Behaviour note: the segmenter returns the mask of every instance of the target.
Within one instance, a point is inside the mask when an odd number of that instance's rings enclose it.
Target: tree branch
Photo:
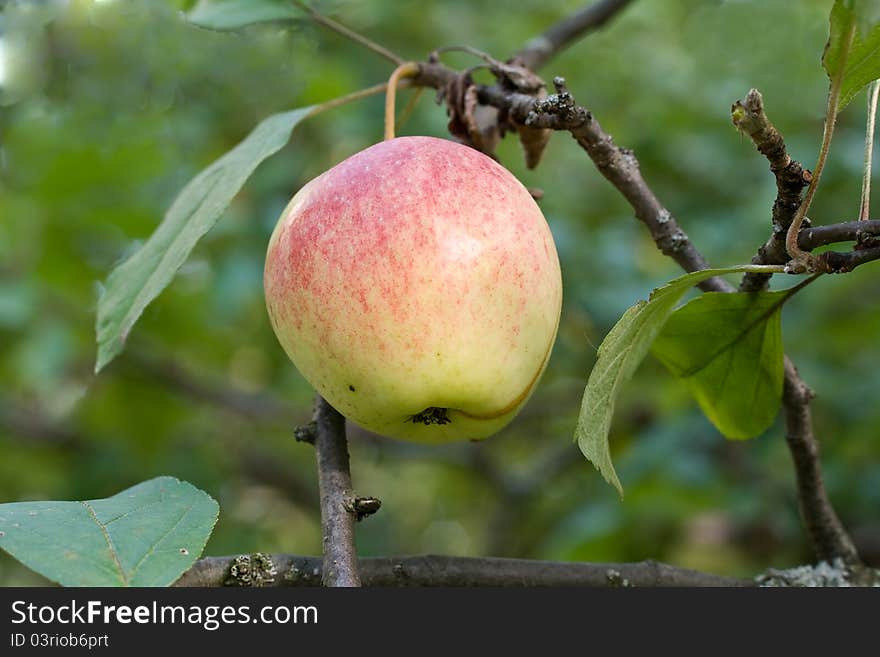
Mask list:
[[[880,246],[858,249],[848,252],[827,251],[815,256],[813,262],[813,267],[816,272],[825,273],[848,273],[860,265],[880,259]]]
[[[817,272],[826,273],[848,273],[863,264],[880,259],[880,240],[877,239],[880,234],[880,220],[865,220],[813,227],[801,230],[798,237],[798,247],[805,251],[809,251],[818,247],[838,242],[849,241],[855,242],[854,249],[848,252],[826,251],[815,256],[813,263]]]
[[[476,558],[427,555],[392,558],[384,557],[359,559],[358,565],[364,586],[517,586],[572,586],[589,587],[655,586],[738,587],[756,585],[750,580],[719,576],[651,561],[618,564],[576,563],[497,558]],[[266,584],[274,586],[319,586],[322,581],[322,562],[320,558],[280,554],[267,556],[278,576],[267,579]],[[231,583],[230,569],[238,557],[207,557],[200,560],[176,582],[175,586],[190,587],[215,587]]]
[[[513,58],[530,69],[536,70],[548,61],[556,54],[575,41],[589,33],[600,28],[630,4],[631,0],[601,0],[589,5],[557,22],[539,36],[529,41]]]
[[[361,584],[358,572],[354,535],[356,517],[345,430],[345,419],[318,394],[316,398],[315,423],[315,446],[318,468],[322,525],[323,563],[323,582],[326,587],[357,587]]]
[[[860,564],[861,560],[851,539],[842,525],[828,498],[822,476],[818,442],[814,436],[810,406],[813,392],[800,378],[792,362],[786,357],[784,362],[785,374],[783,394],[783,402],[786,424],[786,440],[794,462],[799,504],[801,515],[819,559],[830,561],[837,557],[843,559],[846,564]]]
[[[799,247],[804,250],[810,250],[833,243],[851,241],[858,243],[870,244],[872,238],[880,236],[880,220],[861,220],[806,228],[801,231],[798,239]]]
[[[772,208],[772,234],[766,243],[760,247],[756,255],[752,260],[752,264],[786,264],[790,258],[786,250],[786,234],[801,203],[803,190],[811,181],[812,173],[788,155],[783,137],[769,120],[764,110],[762,94],[756,89],[751,89],[743,100],[735,102],[731,109],[732,121],[739,130],[750,137],[759,151],[768,159],[771,171],[776,178],[777,196]],[[745,292],[759,291],[767,288],[771,274],[746,273],[739,288]]]
[[[786,250],[785,240],[787,231],[800,205],[803,189],[812,181],[812,174],[789,156],[782,136],[765,114],[761,93],[753,88],[745,98],[733,104],[731,112],[734,125],[751,138],[757,148],[768,160],[777,184],[777,195],[772,212],[772,234],[752,260],[752,264],[786,264],[790,258]],[[860,265],[880,258],[880,250],[872,238],[880,233],[880,221],[867,221],[863,220],[828,226],[802,229],[798,236],[798,247],[804,250],[811,250],[819,246],[842,241],[855,241],[859,247],[850,252],[826,252],[817,256],[814,265],[816,271],[826,273],[846,273]],[[771,274],[747,273],[743,278],[740,291],[750,292],[766,289]]]

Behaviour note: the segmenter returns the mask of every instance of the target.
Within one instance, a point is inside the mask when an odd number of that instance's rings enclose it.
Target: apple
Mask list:
[[[278,340],[306,380],[341,414],[370,431],[392,437],[426,443],[485,438],[509,423],[531,395],[548,362],[559,323],[562,289],[559,261],[549,226],[531,195],[511,173],[489,157],[464,145],[432,137],[401,137],[376,144],[347,159],[303,186],[284,210],[269,242],[264,274],[267,310]]]

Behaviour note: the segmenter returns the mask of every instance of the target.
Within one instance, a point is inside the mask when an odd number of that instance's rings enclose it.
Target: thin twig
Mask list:
[[[330,587],[360,587],[354,536],[356,517],[353,506],[355,498],[352,487],[347,444],[345,432],[345,418],[319,395],[316,398],[316,408],[314,418],[316,424],[315,441],[319,481],[322,528],[323,558],[323,584]]]
[[[865,248],[859,248],[849,252],[825,251],[813,258],[813,268],[816,272],[827,273],[849,273],[859,266],[871,262],[880,260],[880,246]]]
[[[590,32],[597,30],[630,4],[631,0],[601,0],[587,6],[557,22],[539,36],[529,41],[514,57],[529,69],[536,70],[564,48]]]
[[[782,136],[765,114],[762,95],[757,89],[751,89],[743,100],[735,102],[731,109],[732,122],[739,130],[750,137],[759,151],[766,157],[776,180],[777,194],[772,210],[772,233],[766,243],[760,247],[751,261],[755,264],[785,264],[789,259],[785,244],[785,236],[801,204],[803,190],[812,178],[812,174],[789,156]],[[743,276],[739,291],[748,292],[760,291],[767,288],[770,275],[748,273]]]
[[[803,250],[812,250],[819,247],[834,243],[851,241],[859,243],[867,242],[874,237],[880,236],[880,220],[867,219],[863,221],[852,221],[806,228],[800,231],[798,243]]]
[[[574,563],[500,558],[476,558],[426,555],[428,556],[382,557],[361,559],[358,563],[364,586],[404,587],[409,586],[506,586],[511,587],[560,586],[596,587],[655,586],[672,587],[731,587],[754,586],[754,581],[709,574],[652,561],[633,563]],[[262,556],[270,561],[275,575],[264,583],[271,586],[319,586],[322,581],[322,562],[320,558],[278,554]],[[216,587],[228,583],[230,567],[235,563],[236,557],[208,557],[200,560],[176,582],[175,586],[192,587]]]
[[[880,80],[876,80],[869,85],[868,94],[867,113],[863,175],[859,219],[866,220],[870,213],[870,199],[873,151],[875,128],[875,123],[878,101],[878,95],[880,95]]]
[[[361,45],[396,64],[403,63],[404,59],[383,46],[376,43],[364,36],[337,22],[321,14],[304,2],[297,0],[291,0],[294,5],[307,12],[314,21]]]

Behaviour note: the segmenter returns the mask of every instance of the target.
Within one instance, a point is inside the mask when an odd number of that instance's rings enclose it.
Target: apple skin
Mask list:
[[[428,137],[402,137],[376,144],[352,156],[302,187],[284,210],[269,242],[264,274],[267,309],[276,337],[300,372],[335,409],[362,427],[383,435],[427,444],[488,437],[510,422],[532,393],[549,359],[559,322],[562,296],[560,265],[550,229],[532,196],[512,174],[486,155],[451,141]]]

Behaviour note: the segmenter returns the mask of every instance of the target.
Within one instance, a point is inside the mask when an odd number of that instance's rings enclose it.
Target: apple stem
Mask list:
[[[395,136],[395,103],[397,86],[401,79],[414,77],[419,74],[420,70],[419,64],[415,62],[405,62],[397,67],[392,73],[389,79],[386,92],[385,117],[385,127],[384,140],[392,140]]]

